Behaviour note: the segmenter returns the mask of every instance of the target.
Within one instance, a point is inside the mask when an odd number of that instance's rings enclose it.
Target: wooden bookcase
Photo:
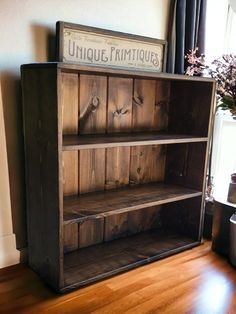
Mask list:
[[[56,290],[62,292],[69,290],[195,246],[201,243],[203,220],[204,190],[206,173],[212,110],[214,101],[215,84],[212,79],[148,72],[142,72],[60,63],[44,63],[21,66],[23,97],[27,198],[29,265]]]

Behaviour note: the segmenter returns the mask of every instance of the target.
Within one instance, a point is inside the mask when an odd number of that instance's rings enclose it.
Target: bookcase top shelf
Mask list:
[[[132,133],[112,134],[80,135],[63,135],[63,150],[66,151],[82,149],[101,148],[105,148],[121,146],[128,146],[151,145],[174,144],[181,143],[205,142],[209,139],[206,137],[199,137],[190,135],[170,134],[166,134],[154,132],[155,133],[147,132],[143,133]]]
[[[112,190],[90,193],[78,196],[70,196],[64,197],[64,224],[84,221],[90,219],[98,218],[134,210],[177,201],[202,195],[202,192],[180,186],[160,183],[150,183],[148,184],[138,185],[117,189],[119,190]]]
[[[187,76],[189,75],[167,73],[163,72],[144,71],[136,70],[124,69],[108,67],[97,66],[89,65],[82,65],[73,63],[57,62],[48,62],[46,63],[37,63],[23,64],[21,67],[22,70],[26,69],[37,68],[45,69],[52,68],[56,68],[62,71],[67,72],[78,72],[86,74],[94,74],[101,75],[105,73],[105,75],[116,75],[130,77],[137,77],[151,79],[162,79],[175,80],[198,81],[208,82],[212,83],[216,80],[208,77]]]

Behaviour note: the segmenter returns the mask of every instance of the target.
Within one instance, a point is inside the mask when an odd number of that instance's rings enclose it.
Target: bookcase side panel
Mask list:
[[[63,287],[62,258],[61,236],[62,228],[62,208],[59,183],[59,172],[60,162],[58,153],[60,144],[58,141],[60,134],[58,127],[57,81],[57,72],[56,68],[26,69],[22,68],[22,82],[24,109],[24,130],[25,142],[26,176],[27,204],[28,236],[29,262],[30,266],[54,288],[57,290]]]

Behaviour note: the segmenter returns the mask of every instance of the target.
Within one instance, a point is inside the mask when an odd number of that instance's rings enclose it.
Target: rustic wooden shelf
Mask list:
[[[161,258],[170,255],[187,248],[192,247],[200,243],[191,238],[174,232],[170,230],[162,230],[154,229],[131,236],[124,239],[120,239],[78,250],[64,256],[64,274],[65,286],[64,291],[104,278],[129,269]]]
[[[126,70],[61,63],[28,64],[21,67],[24,120],[25,152],[29,257],[29,264],[54,290],[63,292],[194,246],[201,243],[203,220],[204,190],[212,124],[212,116],[216,84],[214,80],[210,79],[160,73]]]
[[[202,192],[180,186],[157,183],[148,184],[128,187],[117,190],[112,190],[85,194],[79,196],[69,196],[64,198],[64,224],[78,222],[82,222],[86,220],[102,217],[104,217],[120,213],[168,203],[182,200],[202,195]]]
[[[209,139],[206,137],[199,137],[190,135],[176,134],[167,134],[155,132],[154,133],[148,132],[143,133],[139,133],[107,134],[85,135],[63,135],[63,150],[66,151],[83,149],[102,148],[107,148],[121,146],[128,146],[151,145],[172,144],[200,142],[205,142]]]

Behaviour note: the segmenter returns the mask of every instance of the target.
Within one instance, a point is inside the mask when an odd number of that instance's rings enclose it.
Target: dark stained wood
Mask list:
[[[132,120],[132,101],[133,87],[133,83],[132,79],[121,78],[117,77],[110,77],[108,82],[109,86],[108,93],[108,113],[107,111],[108,119],[107,128],[108,132],[126,132],[131,130]]]
[[[78,102],[79,94],[79,83],[78,74],[72,73],[61,73],[60,98],[60,102],[62,130],[63,134],[78,134],[78,124],[79,106]],[[74,194],[78,193],[78,152],[63,152],[62,156],[63,178],[63,191],[64,195]]]
[[[129,184],[129,180],[130,158],[130,147],[119,147],[115,148],[108,148],[106,151],[106,189],[109,189],[121,187]]]
[[[80,75],[80,109],[79,126],[80,134],[105,133],[106,127],[106,108],[107,86],[107,77],[103,76]]]
[[[67,287],[63,290],[74,288],[99,279],[104,278],[129,269],[177,252],[178,251],[198,245],[199,243],[188,237],[185,237],[175,233],[156,229],[128,237],[124,240],[120,239],[82,249],[65,255],[65,262],[64,266],[65,276],[65,283]]]
[[[97,218],[99,219],[89,220],[85,221],[79,224],[79,246],[80,248],[85,247],[99,243],[103,242],[104,234],[104,219],[102,218]]]
[[[197,82],[201,82],[210,83],[215,86],[215,80],[211,78],[182,75],[156,72],[132,70],[110,68],[102,67],[98,67],[90,65],[82,65],[73,63],[59,62],[49,62],[45,63],[34,63],[21,65],[23,69],[29,69],[46,68],[44,69],[57,68],[63,72],[70,73],[80,73],[94,75],[101,75],[105,73],[106,75],[123,77],[149,79],[160,79],[174,81],[192,82],[191,81]]]
[[[63,194],[66,195],[73,195],[78,193],[78,179],[79,181],[78,174],[78,152],[76,151],[64,151],[62,154],[62,160],[63,180]]]
[[[210,135],[212,110],[215,82],[211,79],[137,71],[119,70],[107,68],[60,63],[53,64],[27,65],[22,67],[24,105],[25,109],[26,158],[27,202],[32,211],[29,215],[29,247],[30,265],[57,291],[65,291],[168,255],[201,243],[204,191]],[[62,252],[76,249],[67,255]],[[155,234],[152,228],[162,230]]]
[[[128,234],[128,213],[126,212],[122,213],[121,213],[105,217],[104,239],[104,241],[109,241],[127,236]]]
[[[169,81],[157,80],[156,83],[156,94],[154,112],[154,121],[153,126],[154,124],[154,130],[159,131],[166,131],[168,128],[169,116],[170,96],[170,87],[171,85]]]
[[[202,190],[204,186],[205,176],[199,174],[205,174],[205,168],[206,148],[206,143],[194,143],[196,144],[188,143],[190,144],[170,145],[167,147],[166,168],[166,177],[167,181],[174,184],[178,184],[190,187],[194,189],[198,189]]]
[[[197,82],[193,82],[189,81],[182,85],[180,81],[176,81],[171,83],[171,98],[170,100],[171,104],[169,108],[169,131],[172,132],[176,132],[176,131],[194,135],[199,136],[208,136],[209,130],[210,125],[209,124],[211,113],[211,108],[212,90],[214,89],[214,85],[209,83]]]
[[[151,145],[149,146],[135,146],[131,148],[130,169],[130,182],[134,184],[139,184],[153,182],[159,182],[164,180],[165,174],[165,161],[166,157],[165,152],[165,146],[158,146]]]
[[[202,192],[185,188],[180,186],[168,185],[161,183],[154,183],[152,184],[138,185],[120,189],[86,194],[78,197],[74,196],[64,197],[64,223],[79,221],[101,217],[108,216],[119,213],[153,206],[199,196]]]
[[[95,149],[91,150],[83,150],[79,152],[79,193],[85,193],[93,191],[102,190],[104,189],[105,181],[105,149]]]
[[[137,210],[132,212],[128,212],[128,234],[130,235],[134,234],[151,229],[156,228],[161,225],[160,215],[160,211],[162,207],[163,206],[152,206],[154,207],[150,207]]]
[[[36,71],[32,69],[27,71],[22,71],[24,125],[26,172],[27,208],[28,228],[29,262],[30,266],[44,278],[54,289],[58,289],[63,286],[62,258],[63,250],[60,240],[62,236],[63,229],[62,220],[62,197],[59,193],[60,188],[59,184],[60,180],[59,171],[61,164],[60,158],[57,153],[62,142],[58,140],[58,124],[57,101],[57,73],[55,69],[39,69]]]
[[[207,137],[198,137],[181,134],[171,134],[150,132],[142,133],[130,133],[98,135],[87,135],[83,136],[71,135],[67,135],[63,137],[63,150],[72,150],[98,148],[104,148],[126,146],[133,146],[161,144],[187,143],[203,142],[207,142]]]
[[[79,245],[78,232],[79,234],[78,228],[78,224],[76,223],[74,224],[64,225],[64,235],[63,233],[64,241],[64,253],[65,253],[76,250],[78,249]]]
[[[137,80],[137,78],[134,82],[133,110],[132,126],[135,131],[150,130],[154,130],[154,116],[155,100],[156,84],[156,80]]]

